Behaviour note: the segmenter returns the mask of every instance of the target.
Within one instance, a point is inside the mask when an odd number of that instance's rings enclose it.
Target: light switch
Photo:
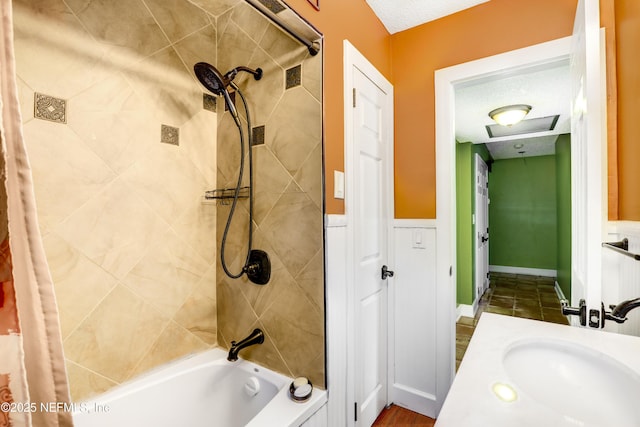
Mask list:
[[[412,234],[412,238],[413,242],[412,246],[413,248],[426,249],[426,244],[423,231],[421,230],[414,230]]]
[[[345,191],[344,172],[334,170],[334,199],[345,199]]]

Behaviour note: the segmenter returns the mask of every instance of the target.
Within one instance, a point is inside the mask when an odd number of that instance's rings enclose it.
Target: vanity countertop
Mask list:
[[[611,423],[619,411],[605,403],[599,408],[601,400],[595,399],[596,403],[571,402],[573,410],[565,410],[563,405],[552,407],[524,391],[507,373],[504,362],[506,352],[523,342],[535,345],[539,341],[568,343],[569,347],[585,348],[597,358],[609,360],[608,356],[628,368],[629,381],[640,380],[640,338],[583,328],[573,327],[489,313],[483,313],[479,321],[445,402],[436,422],[436,427],[481,427],[568,426],[601,427],[605,425],[636,426],[640,423],[627,424],[625,417],[620,425]],[[493,391],[495,383],[508,384],[517,392],[517,399],[511,403],[499,399]],[[633,419],[640,420],[640,401],[630,405]],[[580,384],[580,379],[570,379]],[[604,418],[607,422],[602,424]]]

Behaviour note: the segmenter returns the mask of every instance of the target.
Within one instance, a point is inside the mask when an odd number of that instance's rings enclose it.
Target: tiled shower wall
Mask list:
[[[239,65],[262,68],[265,76],[257,82],[247,74],[236,80],[248,100],[252,126],[264,133],[264,140],[255,137],[253,151],[255,165],[254,248],[265,250],[269,254],[273,268],[271,280],[266,286],[254,285],[244,277],[235,280],[227,277],[219,265],[217,271],[218,317],[218,343],[226,347],[233,340],[240,340],[258,326],[267,334],[265,344],[243,350],[241,355],[288,375],[309,377],[314,385],[324,387],[324,277],[322,201],[322,158],[321,55],[311,56],[308,51],[243,2],[238,0],[236,6],[218,18],[218,67],[223,73]],[[218,184],[223,187],[236,187],[240,153],[238,131],[229,112],[223,113],[219,104],[218,117]],[[247,199],[239,204],[227,241],[226,258],[233,273],[239,271],[245,260],[249,216]],[[217,220],[218,247],[219,248],[230,205],[218,205]],[[241,105],[240,98],[236,95],[236,104]]]
[[[59,306],[64,347],[73,400],[92,396],[166,361],[216,345],[216,205],[201,203],[204,191],[216,187],[216,114],[203,108],[203,92],[190,70],[195,61],[216,61],[216,17],[184,0],[117,0],[98,2],[79,0],[14,0],[16,60],[25,136],[34,178],[39,220]],[[34,108],[35,92],[39,95],[38,108]]]
[[[242,354],[284,373],[310,376],[316,385],[324,385],[324,340],[321,187],[321,63],[240,0],[116,0],[98,3],[81,0],[14,0],[17,64],[25,137],[33,170],[39,219],[59,305],[63,338],[73,400],[92,396],[166,361],[244,336],[252,326],[260,324],[268,335],[266,344]],[[237,135],[228,113],[223,113],[219,101],[217,117],[190,69],[198,60],[213,63],[223,72],[242,64],[265,69],[265,77],[260,82],[238,77],[237,81],[248,94],[254,125],[264,127],[264,144],[256,148],[256,246],[270,253],[275,268],[270,284],[262,288],[223,278],[216,257],[227,207],[202,202],[203,192],[217,187],[233,186],[239,157]],[[227,251],[235,268],[245,228],[235,222]],[[248,208],[244,202],[237,218],[246,225]],[[218,227],[218,242],[212,237]]]

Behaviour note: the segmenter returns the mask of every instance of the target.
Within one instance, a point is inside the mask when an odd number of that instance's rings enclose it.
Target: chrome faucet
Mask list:
[[[628,312],[640,306],[640,298],[634,298],[636,299],[628,300],[624,301],[617,305],[610,305],[611,312],[605,312],[605,319],[612,320],[618,323],[623,323],[627,320],[626,316]]]
[[[262,330],[257,327],[251,334],[239,342],[232,341],[227,360],[230,361],[237,361],[238,357],[238,352],[244,348],[252,345],[261,344],[264,342],[264,334]]]

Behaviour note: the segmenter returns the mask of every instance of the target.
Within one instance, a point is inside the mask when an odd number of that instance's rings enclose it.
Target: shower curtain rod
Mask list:
[[[308,48],[309,53],[313,56],[317,55],[320,49],[320,44],[318,40],[310,40],[309,38],[305,37],[295,30],[281,19],[272,11],[259,0],[245,0],[265,16],[299,42]],[[287,8],[302,23],[309,25],[305,22],[291,9]]]

